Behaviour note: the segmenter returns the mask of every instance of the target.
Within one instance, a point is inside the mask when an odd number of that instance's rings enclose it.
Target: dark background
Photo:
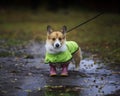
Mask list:
[[[119,0],[0,0],[0,8],[17,8],[19,9],[24,8],[22,9],[26,8],[29,9],[36,10],[40,8],[44,8],[51,11],[56,11],[60,9],[64,9],[73,8],[77,9],[81,8],[85,8],[93,10],[102,10],[112,12],[120,12]]]

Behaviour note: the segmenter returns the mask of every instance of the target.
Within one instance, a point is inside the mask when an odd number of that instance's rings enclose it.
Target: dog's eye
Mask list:
[[[60,42],[62,39],[63,38],[59,38]]]
[[[55,38],[52,38],[53,41],[55,41]]]

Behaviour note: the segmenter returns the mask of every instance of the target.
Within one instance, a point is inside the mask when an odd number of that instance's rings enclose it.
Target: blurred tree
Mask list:
[[[38,8],[41,4],[41,0],[31,0],[30,4],[31,3],[31,5],[30,5],[32,10],[34,10],[38,9]]]
[[[118,11],[120,12],[119,0],[73,0],[75,1],[71,0],[0,0],[0,8],[11,8],[9,7],[14,8],[32,8],[30,9],[35,10],[41,7],[43,7],[51,11],[56,11],[60,9],[76,8],[82,8],[80,7],[88,8],[93,10],[94,8],[94,10],[103,9],[104,11],[107,10],[105,11],[110,11],[115,12],[113,11]]]

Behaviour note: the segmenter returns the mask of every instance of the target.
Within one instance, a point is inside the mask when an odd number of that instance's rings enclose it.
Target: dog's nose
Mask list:
[[[60,46],[58,43],[54,46],[57,48]]]

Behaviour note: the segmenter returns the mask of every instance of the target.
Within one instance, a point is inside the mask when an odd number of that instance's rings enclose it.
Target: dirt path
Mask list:
[[[34,43],[30,43],[27,47],[23,48],[23,47],[17,49],[17,48],[12,51],[16,54],[21,54],[16,56],[16,55],[4,57],[0,57],[0,96],[120,96],[120,68],[119,64],[106,64],[102,63],[98,60],[93,60],[95,59],[91,58],[91,54],[85,53],[82,54],[87,58],[82,59],[81,66],[79,71],[74,71],[74,66],[70,63],[69,70],[69,76],[67,77],[60,77],[59,75],[56,77],[49,77],[49,66],[44,64],[44,62],[43,64],[45,48],[44,50],[43,44]],[[2,53],[3,49],[0,49],[1,54]],[[5,51],[9,51],[8,49]]]

